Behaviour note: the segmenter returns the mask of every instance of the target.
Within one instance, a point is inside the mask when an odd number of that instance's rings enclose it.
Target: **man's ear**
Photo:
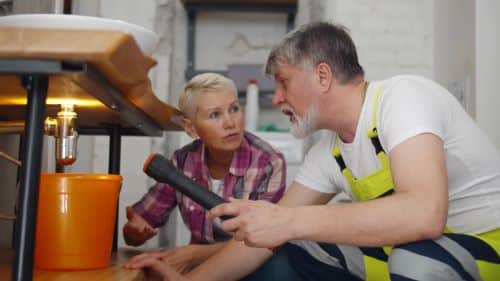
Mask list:
[[[334,79],[334,76],[332,71],[329,65],[323,62],[319,64],[318,64],[316,68],[316,72],[318,79],[319,85],[322,91],[322,92],[327,91],[329,90],[331,86]]]
[[[198,135],[195,128],[194,128],[193,124],[191,120],[186,118],[183,118],[182,122],[182,126],[187,134],[194,139],[198,138]]]

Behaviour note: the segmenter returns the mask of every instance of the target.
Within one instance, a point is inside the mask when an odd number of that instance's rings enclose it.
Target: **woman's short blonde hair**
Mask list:
[[[216,73],[202,73],[204,74],[199,74],[193,77],[190,81],[185,84],[183,91],[180,96],[178,102],[178,108],[183,114],[186,118],[192,117],[193,111],[192,105],[195,97],[202,93],[209,92],[216,92],[222,90],[229,90],[237,96],[237,88],[232,80],[220,74]]]

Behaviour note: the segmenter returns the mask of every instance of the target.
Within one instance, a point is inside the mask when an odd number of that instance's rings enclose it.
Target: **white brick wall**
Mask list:
[[[498,148],[500,148],[500,142],[499,117],[498,110],[500,107],[500,97],[498,93],[498,82],[500,77],[498,67],[500,64],[500,55],[498,51],[500,48],[500,31],[499,33],[500,20],[498,16],[500,9],[500,2],[495,0],[483,0],[481,1],[476,1],[476,36],[475,40],[476,56],[475,60],[477,69],[477,93],[476,97],[477,99],[476,110],[478,123],[489,135]]]
[[[420,74],[432,78],[433,70],[432,64],[433,52],[433,0],[408,0],[404,1],[396,0],[375,1],[367,0],[335,0],[328,2],[323,18],[327,20],[342,24],[348,28],[358,49],[360,62],[364,66],[368,80],[385,78],[396,74],[407,73]]]

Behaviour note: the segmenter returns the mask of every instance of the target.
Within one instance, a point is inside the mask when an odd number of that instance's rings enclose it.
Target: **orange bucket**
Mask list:
[[[108,266],[110,260],[114,230],[118,195],[122,179],[121,175],[95,174],[59,174],[41,174],[40,179],[35,246],[35,266],[40,269],[51,270],[74,270],[104,268]]]

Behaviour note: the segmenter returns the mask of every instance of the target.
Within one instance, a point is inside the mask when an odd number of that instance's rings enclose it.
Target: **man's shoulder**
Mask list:
[[[393,76],[384,80],[376,81],[374,82],[381,85],[387,90],[396,88],[398,89],[408,87],[417,87],[422,85],[433,84],[437,83],[430,79],[423,76],[411,74],[403,74],[394,76]]]

